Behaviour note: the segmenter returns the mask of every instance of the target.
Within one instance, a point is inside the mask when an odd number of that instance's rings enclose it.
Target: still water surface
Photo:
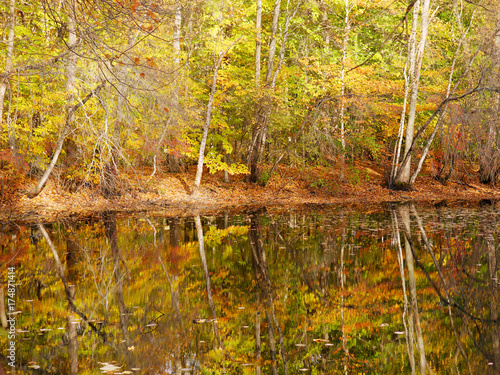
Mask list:
[[[0,361],[5,371],[13,361],[18,373],[91,374],[107,373],[122,374],[355,374],[498,374],[500,369],[500,354],[498,277],[499,214],[492,204],[470,208],[421,208],[411,205],[393,205],[369,213],[336,208],[278,214],[261,211],[215,217],[166,218],[162,217],[119,217],[107,212],[98,220],[77,223],[4,227],[0,235],[2,274],[5,295],[8,299],[8,276],[14,273],[17,286],[14,294],[15,338],[10,340],[5,329],[0,336]],[[14,342],[15,362],[8,358],[10,341]],[[12,303],[6,299],[7,313]]]

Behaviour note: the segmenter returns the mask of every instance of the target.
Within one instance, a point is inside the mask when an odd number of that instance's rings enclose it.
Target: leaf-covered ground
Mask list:
[[[225,183],[222,174],[204,174],[200,191],[195,198],[190,193],[194,176],[194,169],[184,173],[157,173],[151,178],[151,171],[145,170],[132,174],[120,176],[122,191],[120,195],[106,200],[99,194],[97,189],[81,188],[73,192],[63,188],[55,181],[50,181],[40,195],[32,200],[22,196],[15,205],[0,207],[0,222],[18,221],[22,222],[68,220],[84,218],[109,210],[117,212],[129,213],[146,211],[171,216],[187,216],[195,214],[213,214],[218,212],[246,210],[264,206],[274,210],[296,208],[313,205],[336,204],[355,206],[359,208],[390,202],[410,200],[423,203],[435,204],[444,201],[448,204],[466,201],[476,203],[483,199],[500,199],[500,190],[491,186],[484,185],[473,179],[453,179],[444,185],[425,173],[418,178],[413,191],[393,191],[385,187],[384,174],[383,169],[374,165],[358,165],[348,170],[344,182],[340,181],[338,173],[330,168],[281,168],[269,181],[266,187],[246,183],[243,176],[230,176],[230,183]]]

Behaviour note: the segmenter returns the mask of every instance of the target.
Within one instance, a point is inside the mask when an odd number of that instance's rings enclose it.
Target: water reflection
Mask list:
[[[74,374],[87,372],[196,374],[200,373],[257,374],[321,373],[328,374],[372,373],[500,373],[500,340],[498,326],[498,213],[492,204],[477,209],[419,208],[411,204],[391,206],[371,214],[337,209],[272,216],[261,210],[233,216],[181,218],[118,218],[112,213],[104,213],[101,220],[69,224],[19,226],[2,231],[0,259],[7,265],[16,267],[19,283],[16,298],[18,314],[16,364],[18,373],[37,371]],[[0,344],[6,348],[7,336],[1,334]],[[6,369],[5,350],[0,360]]]

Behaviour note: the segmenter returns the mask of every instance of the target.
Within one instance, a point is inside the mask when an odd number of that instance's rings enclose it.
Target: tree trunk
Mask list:
[[[264,152],[271,113],[271,96],[281,69],[285,54],[290,22],[297,12],[303,1],[299,2],[291,15],[288,11],[288,2],[287,5],[287,11],[285,25],[283,31],[283,38],[280,53],[280,58],[275,71],[273,72],[274,61],[276,52],[276,40],[281,0],[275,0],[271,35],[266,74],[266,90],[255,106],[255,123],[252,130],[252,136],[247,163],[250,173],[247,179],[248,182],[257,183],[261,174],[259,166],[261,160]],[[256,67],[260,60],[260,48],[256,48]],[[257,67],[256,69],[256,83],[257,81]],[[257,17],[261,17],[260,12]]]
[[[494,96],[494,105],[492,105],[494,114],[493,119],[495,119],[488,122],[488,132],[484,144],[484,148],[479,156],[480,164],[480,181],[485,184],[490,183],[494,185],[496,184],[500,171],[500,156],[498,150],[498,142],[500,122],[498,117],[500,113],[500,94],[496,93],[492,93]],[[497,12],[497,31],[493,38],[493,48],[491,56],[493,64],[492,77],[497,77],[500,70],[499,64],[500,62],[500,12]],[[494,81],[492,85],[496,85]]]
[[[409,81],[406,81],[405,100],[402,113],[400,125],[399,137],[396,150],[393,157],[393,167],[390,178],[389,185],[393,187],[407,186],[409,184],[411,175],[411,156],[410,154],[414,136],[416,112],[420,74],[428,31],[429,21],[429,14],[430,0],[423,0],[421,13],[420,38],[417,46],[417,31],[419,22],[420,4],[420,0],[418,0],[414,3],[412,28],[408,42],[408,52],[407,59],[409,62]],[[400,165],[400,160],[403,129],[405,128],[406,106],[406,97],[408,88],[410,92],[409,99],[408,120],[406,125],[405,140],[405,148],[402,159],[406,161]]]
[[[66,91],[68,95],[68,104],[72,103],[75,96],[75,94],[76,66],[77,56],[74,50],[77,42],[76,30],[75,9],[75,2],[71,0],[70,5],[70,9],[67,10],[68,18],[68,43],[67,43],[69,52],[66,67]]]
[[[208,136],[208,131],[210,126],[213,103],[216,90],[218,71],[224,57],[232,46],[233,46],[242,38],[240,37],[229,46],[225,50],[220,52],[218,59],[214,67],[214,71],[209,99],[207,106],[206,118],[205,125],[204,125],[202,138],[200,146],[196,175],[192,190],[191,195],[196,196],[198,192],[200,186],[203,170],[205,149]]]
[[[262,156],[266,140],[270,113],[269,104],[270,94],[265,91],[264,95],[256,106],[256,111],[255,124],[252,133],[252,138],[248,160],[248,164],[250,172],[248,178],[248,182],[255,183],[258,181],[260,174],[259,164]],[[271,85],[273,76],[273,69],[276,50],[276,40],[281,2],[281,0],[275,0],[274,7],[271,34],[269,45],[266,76],[265,79],[266,89],[273,89]],[[258,57],[260,65],[260,48],[256,50],[256,66]],[[258,12],[257,18],[261,17],[261,12]],[[260,22],[258,18],[255,23]],[[260,67],[259,69],[259,80],[260,78]]]
[[[75,7],[75,1],[70,1],[70,9],[67,9],[68,19],[68,48],[69,52],[66,67],[66,90],[68,97],[67,101],[68,106],[65,124],[57,142],[54,154],[51,161],[47,167],[45,172],[35,187],[26,194],[30,198],[36,197],[42,190],[56,163],[61,152],[66,138],[69,134],[76,110],[83,104],[79,103],[70,107],[71,103],[74,101],[75,95],[76,65],[76,54],[74,50],[77,42],[76,32]],[[97,93],[96,89],[90,94]],[[86,99],[87,101],[90,97],[88,95]]]
[[[9,19],[8,23],[9,31],[7,43],[7,50],[5,68],[5,72],[9,72],[12,67],[12,62],[14,46],[15,26],[15,0],[10,0],[9,9]],[[3,111],[5,94],[7,87],[7,78],[4,78],[0,83],[0,124],[3,123]],[[12,125],[10,126],[8,137],[9,143],[12,151],[16,152],[15,132]]]
[[[266,76],[266,82],[268,85],[271,80],[273,73],[273,68],[276,49],[276,38],[278,27],[278,23],[280,11],[281,0],[275,0],[274,4],[274,8],[272,26],[268,55],[267,67]]]
[[[347,48],[349,40],[350,26],[350,11],[353,6],[349,4],[349,0],[345,0],[345,8],[344,31],[344,35],[342,47],[341,72],[341,78],[340,76],[341,86],[341,98],[340,96],[341,104],[339,117],[340,121],[341,143],[341,166],[340,179],[342,182],[345,178],[345,155],[346,151],[345,132],[345,120],[344,116],[345,112],[345,101],[346,87],[345,74],[346,68]]]
[[[180,45],[181,37],[181,30],[182,20],[181,5],[180,1],[176,1],[175,8],[174,22],[173,39],[173,46],[175,55],[174,60],[174,69],[179,73],[180,65],[180,55],[181,49]],[[178,125],[177,116],[179,112],[179,101],[178,92],[179,83],[177,83],[172,94],[172,104],[173,110],[171,114],[172,118],[172,128],[177,129]],[[167,167],[170,172],[178,173],[182,170],[177,156],[171,154],[167,154]]]
[[[255,82],[256,88],[260,88],[261,72],[261,55],[262,35],[261,31],[262,28],[261,23],[262,13],[262,9],[261,0],[257,0],[256,5],[256,41],[255,64]]]
[[[62,150],[63,145],[66,138],[69,133],[70,133],[72,121],[70,120],[74,117],[74,113],[82,106],[93,96],[99,93],[100,90],[105,86],[105,82],[103,82],[93,90],[82,100],[69,109],[66,117],[66,121],[62,131],[59,136],[53,156],[51,161],[43,175],[40,179],[35,187],[26,193],[28,198],[33,198],[40,194],[52,171],[55,165]]]

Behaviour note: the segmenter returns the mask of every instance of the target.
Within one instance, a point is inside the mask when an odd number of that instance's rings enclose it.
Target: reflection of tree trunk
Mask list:
[[[124,273],[122,275],[120,250],[119,250],[117,238],[117,230],[116,221],[112,213],[106,213],[104,216],[104,221],[105,233],[110,243],[114,264],[115,292],[118,303],[120,326],[121,331],[127,347],[131,346],[130,336],[128,330],[128,312],[125,306],[123,294],[123,285]]]
[[[65,276],[63,267],[58,255],[57,251],[48,234],[43,225],[44,224],[38,224],[37,226],[40,231],[45,239],[52,253],[56,266],[57,271],[60,278],[63,283],[70,310],[76,312],[91,328],[95,332],[105,341],[107,336],[91,322],[89,320],[87,316],[77,308],[74,302],[74,286],[69,284]]]
[[[273,375],[278,375],[277,363],[276,354],[276,347],[275,332],[272,320],[271,320],[267,311],[266,310],[266,315],[268,331],[268,338],[270,350],[272,368],[273,370]]]
[[[213,321],[214,331],[218,344],[221,349],[224,349],[223,343],[221,340],[219,333],[216,319],[217,319],[211,288],[211,282],[208,269],[205,253],[204,244],[203,231],[200,216],[198,215],[194,217],[196,226],[198,238],[200,256],[202,263],[204,271],[207,291],[207,295],[210,307],[212,314]]]
[[[77,272],[75,266],[78,261],[78,244],[73,240],[68,238],[66,241],[66,263],[68,271],[68,280],[73,283],[77,283]]]
[[[5,304],[4,289],[3,285],[0,285],[0,319],[2,327],[6,329],[8,326],[7,318],[5,308]]]
[[[452,309],[453,301],[450,295],[450,291],[447,283],[441,270],[441,263],[438,262],[434,254],[433,250],[423,226],[422,221],[416,209],[412,203],[411,207],[411,211],[415,218],[424,244],[428,252],[431,256],[443,286],[446,298],[446,300],[444,300],[440,293],[437,293],[442,301],[445,301],[448,309],[448,315],[450,320],[451,328],[452,328],[457,345],[457,351],[456,358],[460,352],[465,359],[467,363],[470,375],[472,371],[469,359],[460,341],[460,336],[456,328],[453,317]]]
[[[393,235],[396,240],[398,251],[398,261],[401,277],[403,294],[404,302],[403,323],[405,328],[405,335],[406,343],[411,370],[412,375],[416,374],[415,373],[415,362],[413,345],[414,339],[414,334],[413,323],[411,319],[408,319],[408,324],[407,326],[408,306],[408,301],[406,289],[406,281],[403,262],[403,257],[399,227],[396,211],[392,209],[391,214],[393,229]]]
[[[414,325],[417,338],[417,345],[420,357],[420,369],[422,374],[426,374],[426,361],[423,337],[420,324],[417,300],[417,295],[415,279],[414,264],[414,260],[409,238],[405,237],[405,251],[406,263],[408,271],[408,276],[410,296],[410,312]],[[402,220],[402,224],[405,226],[405,233],[410,234],[410,214],[408,206],[402,206],[397,209]]]
[[[283,361],[284,365],[285,374],[288,375],[288,368],[285,344],[284,343],[284,337],[280,327],[276,316],[272,291],[271,283],[268,271],[266,254],[263,248],[262,241],[259,230],[261,228],[257,217],[252,214],[249,235],[250,244],[252,249],[254,269],[256,274],[256,279],[258,287],[266,304],[266,316],[268,323],[268,337],[270,345],[272,363],[273,363],[273,372],[278,370],[274,368],[276,362],[275,331],[278,331],[280,347],[279,351]]]
[[[69,344],[70,358],[70,375],[74,375],[78,373],[78,350],[77,327],[77,321],[73,315],[69,315],[67,319],[68,331]]]
[[[179,228],[178,219],[174,218],[170,220],[170,246],[174,249],[178,249],[179,245]],[[171,286],[171,291],[172,305],[174,309],[178,312],[179,320],[181,316],[179,310],[179,293],[178,288],[174,288],[173,285],[178,279],[178,275],[172,275],[171,280],[169,279]]]
[[[497,262],[494,238],[493,239],[492,228],[488,228],[486,240],[488,255],[488,267],[490,282],[490,315],[491,313],[490,319],[493,321],[497,321],[499,316],[498,311],[498,289],[497,266]],[[492,324],[491,329],[494,359],[494,365],[497,371],[500,371],[500,340],[498,324]],[[490,222],[491,224],[494,218],[490,218]]]
[[[344,278],[345,280],[344,271],[344,252],[345,246],[343,242],[341,248],[340,272],[341,289],[340,296],[340,311],[341,319],[342,341],[342,345],[344,353],[343,365],[344,369],[344,373],[347,374],[348,372],[348,360],[349,352],[347,344],[347,338],[345,333],[344,310]],[[344,235],[345,233],[345,227],[344,229]],[[345,235],[342,237],[345,238]]]
[[[260,316],[260,312],[257,312],[255,316],[255,330],[256,350],[256,374],[259,375],[261,374],[261,341]]]

